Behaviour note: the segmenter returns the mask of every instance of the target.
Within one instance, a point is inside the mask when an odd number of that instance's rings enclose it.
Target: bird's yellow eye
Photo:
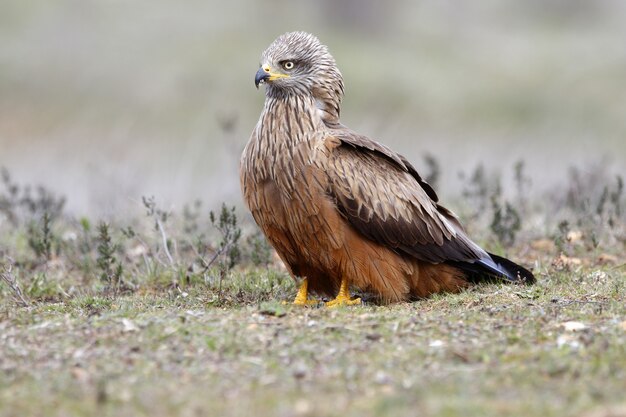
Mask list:
[[[284,69],[289,70],[293,69],[294,65],[295,64],[291,61],[286,61],[282,63],[282,65]]]

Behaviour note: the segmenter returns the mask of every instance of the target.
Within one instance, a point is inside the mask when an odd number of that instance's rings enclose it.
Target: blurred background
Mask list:
[[[598,167],[621,174],[626,171],[626,3],[619,0],[546,0],[457,2],[437,0],[384,2],[371,0],[325,0],[317,2],[285,0],[257,1],[74,0],[38,1],[5,0],[0,3],[0,162],[19,183],[39,183],[67,197],[68,209],[76,214],[117,215],[142,211],[141,195],[154,196],[165,208],[175,210],[198,198],[214,206],[222,202],[241,205],[237,162],[261,111],[264,94],[252,84],[260,54],[278,34],[293,30],[311,31],[328,45],[344,75],[346,86],[342,122],[406,155],[420,171],[428,170],[423,156],[431,154],[443,167],[438,190],[446,199],[458,194],[459,172],[469,172],[481,161],[489,172],[510,175],[516,161],[524,159],[535,190],[558,186],[571,166]]]

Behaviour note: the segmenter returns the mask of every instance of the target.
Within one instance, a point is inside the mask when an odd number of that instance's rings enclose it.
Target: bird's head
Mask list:
[[[341,74],[337,68],[335,61],[325,45],[321,44],[316,36],[303,32],[289,32],[278,37],[262,54],[260,67],[255,76],[255,84],[258,88],[259,84],[263,83],[267,86],[266,91],[267,95],[280,95],[284,96],[299,95],[325,96],[329,94],[335,96],[340,100],[343,93],[343,83]]]

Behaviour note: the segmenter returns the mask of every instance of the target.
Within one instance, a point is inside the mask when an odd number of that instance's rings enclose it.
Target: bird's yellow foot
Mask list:
[[[357,305],[361,304],[361,298],[350,299],[349,297],[343,297],[339,296],[334,299],[325,303],[325,306],[331,308],[341,306],[346,306]]]
[[[283,300],[283,304],[291,304],[299,306],[317,306],[320,302],[317,300],[308,298],[308,282],[307,278],[304,278],[296,296],[293,302],[291,303],[284,301]]]
[[[292,303],[293,305],[302,306],[316,306],[320,304],[320,301],[315,299],[309,299],[307,298],[303,299],[296,297]]]
[[[360,298],[351,299],[349,293],[347,281],[346,279],[342,279],[339,292],[335,299],[325,303],[325,306],[330,308],[339,306],[343,306],[358,305],[362,303]]]

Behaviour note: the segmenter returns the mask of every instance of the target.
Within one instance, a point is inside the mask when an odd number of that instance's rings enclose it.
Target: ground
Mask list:
[[[288,277],[261,271],[236,276],[222,289],[223,305],[216,304],[217,293],[199,288],[176,295],[141,293],[117,297],[78,297],[68,302],[43,303],[18,309],[4,305],[0,311],[0,339],[2,346],[0,389],[0,415],[62,416],[67,415],[123,415],[318,416],[407,415],[440,416],[531,415],[554,416],[585,415],[624,415],[624,381],[626,377],[626,307],[624,303],[625,268],[603,267],[540,275],[537,286],[482,285],[464,293],[389,306],[368,305],[337,309],[284,307],[279,300],[296,292]],[[616,414],[601,414],[611,407],[620,409]],[[241,301],[236,301],[241,290],[248,292]]]
[[[479,166],[466,185],[458,209],[469,232],[483,247],[533,269],[538,281],[535,285],[480,284],[459,294],[444,294],[410,303],[379,305],[363,293],[364,305],[331,309],[323,307],[306,308],[280,303],[294,298],[297,287],[244,212],[224,204],[217,214],[196,203],[175,214],[160,209],[154,198],[143,198],[147,217],[127,217],[109,223],[71,216],[63,210],[64,200],[43,189],[22,186],[3,171],[4,193],[0,187],[0,417],[9,416],[343,416],[502,416],[560,416],[593,417],[626,416],[624,393],[626,375],[626,214],[622,178],[572,175],[559,193],[534,199],[544,205],[532,206],[525,200],[523,166],[516,168],[517,197],[504,196]]]

